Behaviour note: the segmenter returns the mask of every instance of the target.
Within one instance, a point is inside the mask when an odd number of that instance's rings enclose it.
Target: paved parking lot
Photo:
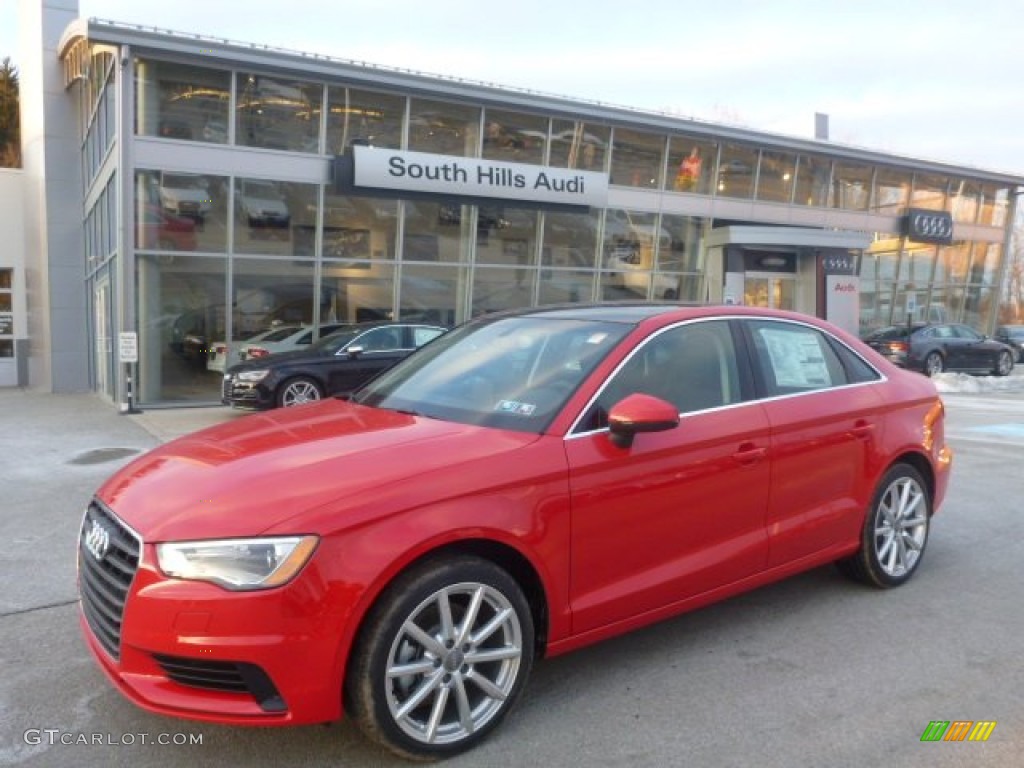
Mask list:
[[[957,456],[952,487],[917,576],[902,589],[881,593],[846,582],[828,567],[537,666],[520,706],[492,739],[451,766],[764,766],[1019,766],[1024,754],[1024,615],[1019,594],[1024,580],[1024,516],[1019,515],[1024,448],[1024,394],[947,395],[948,431]],[[239,414],[217,408],[121,415],[91,396],[55,396],[0,390],[3,513],[0,517],[0,659],[0,764],[34,766],[388,766],[405,764],[365,743],[349,723],[289,729],[240,729],[174,720],[140,711],[115,692],[96,669],[79,637],[74,579],[75,542],[81,511],[95,487],[123,461],[167,438]],[[998,723],[987,743],[921,743],[921,734],[933,720],[989,720]]]

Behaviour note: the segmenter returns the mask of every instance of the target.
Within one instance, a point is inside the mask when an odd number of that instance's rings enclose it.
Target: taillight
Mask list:
[[[888,348],[891,353],[907,353],[909,350],[909,344],[905,342],[888,342]]]
[[[215,354],[221,355],[225,354],[227,349],[225,345],[215,345],[214,350]]]
[[[248,351],[248,356],[251,358],[259,358],[269,356],[270,353],[265,349],[257,347],[251,347]]]

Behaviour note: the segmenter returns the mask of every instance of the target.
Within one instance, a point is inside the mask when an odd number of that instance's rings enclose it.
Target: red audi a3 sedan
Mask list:
[[[470,748],[495,728],[517,700],[535,662],[827,563],[872,586],[893,587],[906,582],[920,565],[932,518],[947,490],[952,458],[944,438],[944,408],[931,380],[897,368],[850,335],[810,316],[744,308],[624,304],[540,308],[480,317],[431,342],[345,400],[337,399],[245,417],[168,443],[126,466],[101,487],[85,513],[78,552],[82,626],[90,649],[107,675],[128,698],[150,711],[222,723],[264,725],[326,722],[349,714],[370,737],[411,758],[440,758]]]

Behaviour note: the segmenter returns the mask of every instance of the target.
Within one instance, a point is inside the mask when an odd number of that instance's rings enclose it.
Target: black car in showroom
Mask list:
[[[1006,344],[986,336],[963,324],[935,323],[891,326],[877,330],[864,338],[865,342],[893,363],[905,368],[919,371],[931,376],[946,371],[978,372],[1000,376],[1008,375],[1013,368],[1015,356],[1013,349]]]
[[[262,409],[289,407],[319,400],[326,396],[346,394],[354,390],[431,340],[445,333],[445,328],[423,324],[376,322],[346,325],[303,350],[284,352],[249,360],[230,367],[223,376],[222,401],[237,408]]]

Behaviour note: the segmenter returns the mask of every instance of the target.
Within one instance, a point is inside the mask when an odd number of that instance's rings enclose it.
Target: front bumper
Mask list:
[[[222,380],[222,386],[221,399],[224,404],[239,408],[261,410],[273,408],[275,404],[274,390],[266,385],[267,379],[259,382],[251,382],[241,381],[229,374],[225,374]]]
[[[118,659],[114,659],[97,639],[82,613],[79,620],[87,645],[107,677],[127,698],[148,711],[166,715],[234,725],[290,725],[333,721],[342,717],[341,698],[342,669],[339,647],[342,627],[326,609],[328,595],[321,575],[312,560],[293,582],[281,588],[254,592],[232,592],[210,584],[169,579],[147,564],[140,567],[126,603]],[[150,544],[145,556],[151,563],[154,555]]]

